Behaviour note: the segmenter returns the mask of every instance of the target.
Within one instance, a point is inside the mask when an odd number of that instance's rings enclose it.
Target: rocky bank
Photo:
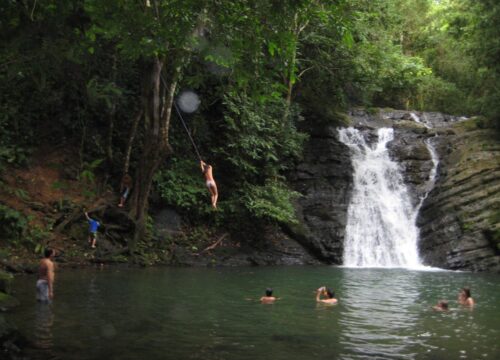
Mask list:
[[[26,339],[21,335],[14,325],[7,321],[3,313],[9,311],[13,308],[19,305],[19,301],[11,295],[11,283],[13,279],[12,275],[0,270],[0,358],[7,360],[20,360],[25,358],[21,349],[25,347],[27,343]]]

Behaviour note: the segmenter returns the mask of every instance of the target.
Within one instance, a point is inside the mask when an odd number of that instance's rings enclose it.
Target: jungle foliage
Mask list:
[[[32,148],[56,139],[77,155],[79,164],[75,178],[89,177],[89,164],[95,164],[90,175],[116,179],[110,184],[117,187],[123,172],[130,171],[135,180],[131,209],[139,234],[145,230],[150,194],[159,194],[160,202],[174,207],[192,221],[209,221],[211,215],[196,156],[173,107],[174,100],[181,90],[189,89],[198,94],[202,103],[196,113],[184,116],[205,160],[213,164],[220,187],[220,210],[215,217],[219,225],[230,219],[270,222],[294,222],[291,192],[286,182],[286,174],[300,158],[302,146],[307,139],[307,130],[317,122],[341,123],[339,112],[351,106],[383,106],[441,111],[465,115],[484,115],[498,122],[499,114],[500,3],[493,0],[335,0],[259,0],[250,2],[241,0],[82,0],[60,1],[7,0],[0,3],[0,172],[7,165],[23,166],[29,158]]]

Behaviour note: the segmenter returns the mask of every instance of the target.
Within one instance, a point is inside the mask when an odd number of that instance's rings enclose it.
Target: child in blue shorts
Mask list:
[[[88,221],[89,225],[89,234],[88,241],[92,248],[96,248],[97,233],[98,229],[101,225],[97,220],[90,218],[87,212],[85,212],[85,215]]]

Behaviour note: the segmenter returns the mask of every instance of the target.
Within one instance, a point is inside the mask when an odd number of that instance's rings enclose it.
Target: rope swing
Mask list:
[[[200,161],[202,161],[202,159],[198,149],[194,141],[186,124],[178,107],[176,101],[174,101],[174,106],[186,132],[189,138]]]
[[[173,104],[179,117],[188,136],[193,146],[197,156],[200,161],[202,161],[202,159],[198,149],[184,120],[180,110],[179,110],[176,99],[175,101],[174,99]],[[161,81],[162,81],[164,86],[166,87],[167,85],[166,81],[164,78],[163,74],[160,74]],[[193,111],[195,110],[197,109],[193,109]]]

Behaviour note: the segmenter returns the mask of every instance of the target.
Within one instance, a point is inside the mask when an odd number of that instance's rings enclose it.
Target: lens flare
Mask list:
[[[178,105],[181,110],[186,113],[191,113],[195,112],[198,108],[201,102],[198,95],[192,91],[183,91],[179,96],[177,102]]]

